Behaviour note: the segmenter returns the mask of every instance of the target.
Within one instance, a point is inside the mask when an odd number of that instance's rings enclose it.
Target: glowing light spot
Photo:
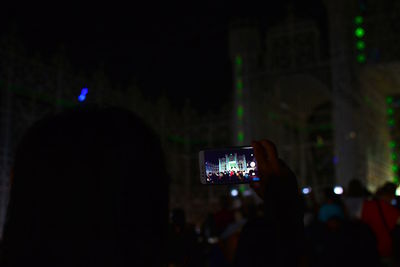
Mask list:
[[[237,137],[239,142],[243,142],[244,140],[244,133],[241,131],[239,132]]]
[[[232,197],[234,197],[238,196],[239,193],[237,189],[232,189],[230,193]]]
[[[396,143],[393,141],[392,140],[389,144],[390,149],[391,148],[395,148],[396,147]]]
[[[241,79],[238,79],[236,85],[236,86],[238,90],[243,88],[243,83]]]
[[[84,88],[81,90],[81,94],[86,95],[88,92],[88,88]]]
[[[237,115],[240,120],[242,118],[244,113],[244,109],[242,105],[239,105],[237,111]]]
[[[357,25],[361,25],[362,24],[364,20],[362,16],[356,16],[355,19],[355,24]]]
[[[357,57],[357,61],[360,63],[365,63],[366,61],[366,56],[363,54],[358,54]]]
[[[393,102],[393,97],[387,97],[386,100],[387,103],[390,104]]]
[[[387,111],[388,116],[389,115],[393,115],[394,114],[394,110],[391,108],[390,107]]]
[[[400,168],[396,165],[392,165],[392,170],[393,172],[397,172],[399,169]]]
[[[359,50],[364,50],[366,46],[364,41],[360,40],[356,42],[356,48]]]
[[[256,177],[252,177],[254,178],[251,180],[256,181],[260,181],[260,178]]]
[[[81,94],[82,95],[79,95],[78,99],[81,103],[82,102],[86,99],[86,96]]]
[[[390,119],[389,121],[388,119],[388,125],[390,126],[394,126],[395,124],[395,120],[394,119]]]
[[[395,196],[400,196],[400,185],[396,190],[395,194],[397,195]]]
[[[344,190],[343,191],[343,187],[339,186],[335,186],[333,190],[336,195],[340,195],[343,194]]]
[[[256,164],[254,163],[256,162],[251,162],[250,165],[253,169],[254,168]]]
[[[237,66],[241,66],[243,62],[241,56],[237,55],[239,56],[236,56],[236,64]]]
[[[392,160],[396,160],[397,159],[397,155],[394,153],[392,153],[391,156]]]
[[[312,188],[310,187],[305,187],[302,189],[302,193],[305,195],[309,194],[310,192],[311,194]]]
[[[355,31],[355,33],[356,37],[361,38],[365,35],[365,30],[361,27],[357,27]]]
[[[86,96],[88,93],[88,88],[82,88],[81,93],[78,97],[78,100],[81,102],[85,101],[86,97]]]

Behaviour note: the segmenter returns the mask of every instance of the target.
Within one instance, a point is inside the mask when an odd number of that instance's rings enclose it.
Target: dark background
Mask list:
[[[296,16],[315,18],[321,27],[325,27],[325,14],[318,0],[290,1],[235,1],[172,2],[168,1],[136,1],[124,6],[112,1],[102,4],[98,1],[90,5],[72,5],[66,2],[49,5],[9,5],[3,7],[0,16],[0,32],[2,36],[12,33],[21,43],[28,54],[37,55],[49,60],[62,50],[75,70],[88,73],[103,69],[108,77],[112,87],[124,89],[134,83],[149,98],[166,95],[176,108],[181,108],[186,99],[190,99],[192,106],[202,111],[208,109],[218,109],[222,103],[231,101],[226,97],[231,89],[231,67],[228,48],[228,35],[229,23],[232,19],[249,18],[257,19],[267,28],[284,19],[289,4],[295,5]]]

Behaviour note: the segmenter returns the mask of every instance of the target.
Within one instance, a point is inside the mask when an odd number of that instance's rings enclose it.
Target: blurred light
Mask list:
[[[81,103],[82,102],[86,99],[86,96],[81,94],[82,95],[79,95],[78,99]]]
[[[243,192],[243,196],[251,196],[252,195],[252,191],[251,190],[247,190]]]
[[[86,97],[86,96],[88,93],[88,88],[82,88],[81,93],[78,97],[78,100],[81,102],[85,101]]]
[[[394,198],[391,202],[391,203],[393,206],[397,206],[397,200],[395,199]]]
[[[238,79],[236,84],[237,88],[238,89],[242,89],[243,87],[243,83],[241,79]]]
[[[355,24],[358,25],[362,24],[363,22],[363,17],[361,16],[356,16],[355,19]]]
[[[390,107],[387,111],[388,115],[393,115],[394,114],[394,110],[391,108]]]
[[[393,172],[397,172],[398,170],[398,166],[396,165],[392,165],[392,170]]]
[[[252,174],[254,177],[255,173],[255,172],[253,172]]]
[[[340,195],[343,194],[344,191],[342,187],[340,186],[335,186],[333,190],[336,195]]]
[[[355,31],[355,33],[356,37],[361,38],[365,35],[365,30],[361,27],[357,27]]]
[[[396,196],[400,196],[400,186],[397,186],[399,187],[396,189],[396,193],[395,191]]]
[[[365,42],[361,40],[358,40],[356,43],[356,48],[359,50],[364,50],[366,45],[365,46]]]
[[[81,90],[81,94],[86,95],[88,92],[88,88],[84,88]]]
[[[333,164],[336,165],[338,164],[339,160],[337,156],[334,156],[333,159]]]
[[[244,185],[240,185],[239,187],[239,191],[242,193],[246,190],[246,186]]]
[[[311,194],[312,188],[310,187],[305,187],[302,189],[302,193],[305,195],[309,194],[310,192]]]
[[[237,66],[241,66],[243,62],[241,57],[238,55],[236,58],[236,64]]]
[[[357,55],[357,60],[359,63],[363,63],[366,62],[366,56],[364,54],[361,54]]]
[[[209,244],[214,244],[218,243],[218,238],[216,237],[209,237],[207,240]]]
[[[324,146],[324,141],[322,137],[320,136],[318,136],[317,139],[317,147],[320,148]]]
[[[397,155],[394,153],[392,153],[391,156],[392,160],[396,160],[397,159]]]
[[[394,126],[395,124],[395,120],[394,119],[390,119],[388,122],[389,127],[390,126]]]
[[[237,110],[237,114],[238,118],[242,119],[241,118],[243,117],[244,111],[243,106],[241,105],[239,105]]]
[[[395,148],[396,147],[396,143],[393,141],[392,140],[389,144],[390,148]]]
[[[232,189],[230,193],[232,197],[234,197],[238,196],[239,193],[237,189]]]
[[[387,103],[390,104],[393,102],[393,98],[391,97],[387,97],[386,100]]]
[[[250,165],[253,169],[254,168],[256,164],[254,163],[256,162],[251,162]]]
[[[244,133],[241,131],[239,132],[237,137],[239,142],[243,142],[244,140]]]
[[[253,177],[253,179],[251,180],[256,181],[260,181],[260,178],[258,177]]]

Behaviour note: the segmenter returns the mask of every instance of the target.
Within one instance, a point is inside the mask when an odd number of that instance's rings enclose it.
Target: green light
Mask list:
[[[389,121],[388,119],[388,125],[390,126],[394,126],[395,124],[395,120],[394,119],[390,119]]]
[[[245,190],[246,192],[246,186],[244,185],[240,185],[239,188],[239,190],[242,194]]]
[[[386,98],[386,102],[389,104],[391,104],[393,102],[393,98],[389,96],[389,97]]]
[[[366,56],[363,54],[358,54],[357,57],[357,61],[360,63],[365,63],[366,61]]]
[[[239,142],[243,142],[244,140],[244,133],[241,131],[240,130],[237,137]]]
[[[363,22],[363,17],[361,16],[356,16],[355,19],[355,24],[358,25],[362,24]]]
[[[356,44],[357,49],[360,50],[364,50],[365,48],[365,42],[361,40],[358,40]]]
[[[236,57],[236,64],[237,66],[241,66],[243,62],[241,57],[239,55],[237,56]]]
[[[392,165],[392,170],[393,172],[397,172],[399,168],[397,165]]]
[[[390,148],[395,148],[396,147],[396,143],[393,141],[392,140],[389,144]]]
[[[396,184],[400,183],[399,182],[399,177],[393,177],[393,182]]]
[[[391,108],[390,107],[387,111],[388,116],[389,115],[393,115],[394,114],[394,110]]]
[[[397,155],[394,153],[392,153],[391,156],[392,160],[396,160],[397,159]]]
[[[238,79],[236,85],[237,89],[242,89],[243,87],[243,83],[241,79]]]
[[[239,105],[237,111],[237,115],[240,120],[243,116],[244,112],[243,106],[241,105]]]
[[[355,31],[355,34],[357,38],[362,38],[365,34],[365,30],[361,27],[357,27]]]

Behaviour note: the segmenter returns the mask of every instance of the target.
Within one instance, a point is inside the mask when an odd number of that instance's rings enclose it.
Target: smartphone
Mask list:
[[[201,183],[210,185],[217,184],[238,184],[249,183],[253,181],[259,181],[257,164],[254,153],[253,147],[249,146],[245,146],[243,147],[238,147],[217,149],[205,150],[199,152],[200,179]]]

